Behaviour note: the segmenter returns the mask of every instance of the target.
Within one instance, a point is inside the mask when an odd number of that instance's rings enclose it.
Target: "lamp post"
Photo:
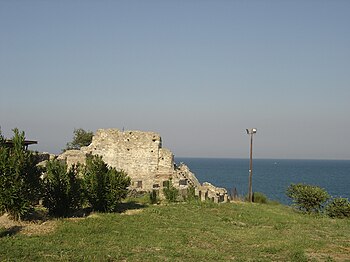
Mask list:
[[[252,190],[252,176],[253,172],[252,159],[253,141],[253,136],[257,131],[257,129],[256,128],[252,128],[250,129],[246,129],[248,135],[250,135],[250,158],[249,175],[249,181],[248,196],[249,202],[252,202],[253,195]]]

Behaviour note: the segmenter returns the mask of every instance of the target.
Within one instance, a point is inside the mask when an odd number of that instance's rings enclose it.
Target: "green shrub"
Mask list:
[[[62,151],[74,149],[79,149],[84,146],[89,146],[92,141],[93,136],[93,132],[89,131],[85,131],[84,129],[80,128],[78,129],[74,129],[74,134],[73,141],[69,143],[67,143],[66,147],[67,148]]]
[[[106,188],[106,178],[108,169],[107,165],[103,162],[101,157],[96,156],[88,155],[86,160],[86,164],[84,172],[84,186],[86,193],[87,198],[92,207],[96,210],[103,211],[107,209],[106,200],[105,202],[107,192]]]
[[[18,129],[13,129],[14,135],[12,139],[13,145],[10,147],[5,144],[5,140],[0,133],[0,207],[2,211],[10,214],[15,220],[19,220],[28,213],[35,203],[39,200],[41,192],[41,182],[40,178],[41,172],[40,168],[36,166],[37,162],[36,156],[31,151],[25,150],[24,142],[25,140],[25,136],[24,132],[19,132]]]
[[[323,189],[317,186],[308,185],[299,183],[300,184],[292,184],[287,188],[286,195],[291,198],[294,204],[299,210],[304,211],[309,213],[311,212],[315,212],[317,213],[321,211],[325,202],[330,198],[329,194]]]
[[[151,204],[157,204],[159,200],[158,197],[157,191],[155,190],[151,190],[153,191],[149,192],[149,199]]]
[[[127,198],[128,188],[130,185],[131,181],[130,179],[124,171],[118,171],[114,168],[109,168],[107,173],[106,182],[106,190],[107,192],[106,197],[107,207],[106,211],[115,211],[118,203],[120,203],[123,199]]]
[[[262,193],[258,192],[254,192],[253,195],[253,202],[256,203],[260,203],[264,204],[268,203],[268,199],[266,195]]]
[[[128,189],[127,188],[130,184],[130,178],[122,171],[118,171],[114,168],[108,167],[106,163],[101,159],[103,158],[99,156],[88,155],[86,160],[86,164],[84,172],[84,181],[86,193],[89,202],[94,210],[99,211],[116,211],[117,205],[121,200],[127,196]]]
[[[189,186],[187,189],[186,201],[189,202],[196,200],[195,192],[195,188],[193,186]]]
[[[67,165],[57,160],[52,160],[47,162],[46,167],[46,176],[44,180],[44,186],[43,205],[48,208],[50,214],[56,216],[66,216],[77,209],[81,208],[83,202],[83,198],[82,181],[79,177],[79,173],[78,166],[73,166],[67,171]]]
[[[343,218],[350,217],[350,203],[348,199],[346,198],[334,198],[326,207],[326,211],[327,215],[333,218]]]
[[[170,180],[165,182],[165,187],[163,188],[163,192],[165,197],[168,201],[169,202],[176,202],[178,198],[179,194],[178,188],[177,190],[172,184],[172,181]]]

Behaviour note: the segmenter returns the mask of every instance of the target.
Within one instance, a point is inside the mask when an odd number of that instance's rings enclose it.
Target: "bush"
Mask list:
[[[88,155],[86,160],[86,164],[84,172],[84,180],[85,188],[88,200],[94,210],[99,211],[116,211],[117,205],[121,200],[127,196],[128,190],[127,188],[130,184],[130,178],[122,171],[118,171],[114,168],[108,167],[106,163],[101,159],[103,158],[99,156]]]
[[[157,204],[159,200],[158,197],[157,191],[155,190],[151,190],[153,191],[149,192],[149,199],[151,204]]]
[[[268,199],[266,195],[262,193],[258,192],[254,192],[253,195],[253,202],[256,203],[260,203],[264,204],[268,203]]]
[[[191,186],[190,185],[187,189],[187,193],[186,198],[185,198],[187,202],[190,202],[196,200],[195,189],[195,187]]]
[[[311,212],[315,212],[317,213],[321,211],[325,202],[330,198],[329,194],[323,189],[317,186],[308,185],[299,183],[300,184],[292,184],[287,188],[286,195],[291,198],[294,204],[298,209],[309,213]]]
[[[334,198],[326,207],[326,211],[327,215],[333,218],[343,218],[350,217],[350,203],[348,199],[346,198]]]
[[[107,192],[106,196],[107,208],[106,210],[111,211],[115,211],[116,209],[117,204],[121,202],[126,197],[128,193],[128,188],[130,185],[131,180],[130,179],[124,171],[118,171],[114,168],[109,168],[106,178],[106,186]]]
[[[165,197],[168,201],[169,202],[176,202],[179,194],[178,188],[177,190],[172,184],[172,181],[170,180],[165,182],[165,187],[163,188],[163,192],[165,196]]]
[[[37,162],[36,156],[31,151],[25,150],[24,144],[25,138],[25,134],[17,129],[13,129],[14,135],[12,139],[13,144],[12,147],[5,145],[5,140],[0,133],[0,207],[3,212],[7,212],[16,220],[21,220],[22,217],[26,215],[35,203],[39,200],[41,191],[41,182],[40,178],[41,172],[40,168],[36,166]]]
[[[44,180],[44,188],[43,205],[48,208],[50,214],[57,216],[65,216],[78,209],[81,208],[83,201],[82,181],[79,177],[78,166],[73,166],[67,171],[67,165],[57,160],[47,161],[46,168],[46,176]]]

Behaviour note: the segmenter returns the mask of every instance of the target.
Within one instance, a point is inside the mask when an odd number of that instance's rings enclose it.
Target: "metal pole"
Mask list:
[[[253,141],[253,134],[251,131],[250,136],[250,159],[249,176],[249,191],[248,195],[249,199],[249,202],[252,202],[253,195],[252,192],[252,176],[253,172],[252,159]]]

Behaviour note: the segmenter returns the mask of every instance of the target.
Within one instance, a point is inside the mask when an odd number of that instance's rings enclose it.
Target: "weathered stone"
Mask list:
[[[52,160],[56,157],[54,154],[52,154],[45,152],[40,153],[39,151],[39,153],[35,153],[36,158],[37,166],[41,166],[42,167],[46,166],[47,161]]]
[[[228,200],[227,190],[223,188],[216,187],[210,183],[206,182],[205,182],[198,188],[203,192],[205,192],[207,200],[208,199],[210,199],[214,201],[215,202],[227,202]]]
[[[189,169],[184,163],[177,167],[174,162],[174,156],[171,151],[162,147],[162,141],[160,135],[153,132],[131,131],[120,131],[117,129],[100,129],[95,134],[90,145],[79,150],[68,150],[59,156],[58,159],[65,160],[68,166],[78,163],[85,164],[86,154],[100,155],[109,166],[114,167],[119,170],[123,170],[131,177],[131,184],[130,189],[140,191],[148,191],[157,190],[161,193],[163,188],[167,181],[171,180],[174,187],[178,188],[182,192],[186,191],[188,187],[192,186],[196,189],[195,191],[198,196],[205,195],[204,199],[210,198],[217,202],[227,201],[227,193],[225,189],[217,188],[210,184],[204,184],[201,186],[194,174]]]
[[[179,187],[186,185],[186,187],[191,186],[195,188],[199,188],[201,186],[198,180],[195,175],[191,172],[187,165],[183,164],[185,163],[179,163],[181,164],[177,167],[175,167],[175,176],[174,181],[178,183],[179,185]]]

